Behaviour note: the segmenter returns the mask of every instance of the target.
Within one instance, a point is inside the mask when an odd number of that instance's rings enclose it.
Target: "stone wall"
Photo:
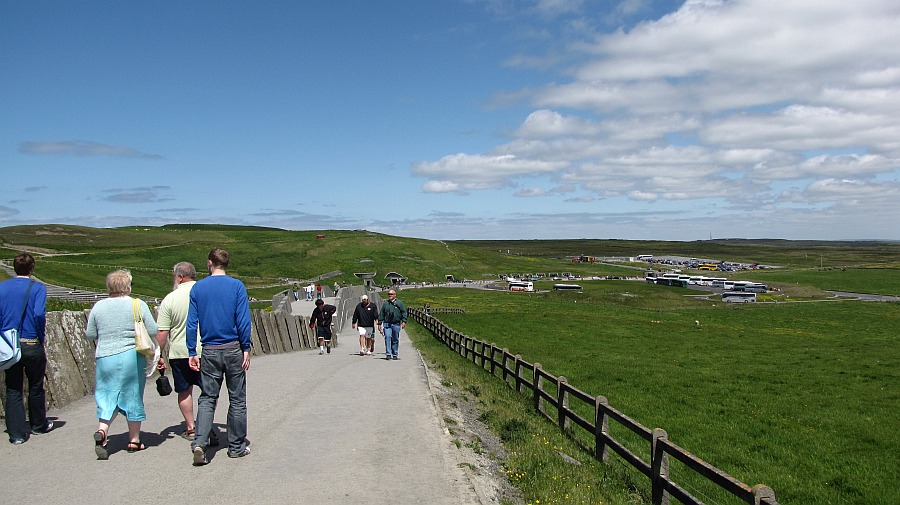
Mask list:
[[[48,358],[45,380],[48,408],[59,408],[93,393],[95,381],[95,342],[85,338],[88,311],[61,311],[47,313],[45,348]],[[252,355],[273,354],[315,348],[315,337],[311,335],[306,317],[253,309],[252,314]],[[0,374],[0,406],[4,406],[6,393],[5,374]],[[5,410],[0,408],[0,418]]]

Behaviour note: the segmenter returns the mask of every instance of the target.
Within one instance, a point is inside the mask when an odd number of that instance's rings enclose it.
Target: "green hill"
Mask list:
[[[459,279],[495,279],[498,274],[566,272],[585,276],[640,275],[639,270],[622,266],[570,262],[571,256],[634,256],[638,254],[677,255],[777,264],[799,270],[825,266],[895,268],[900,264],[900,242],[832,242],[730,239],[689,242],[598,240],[439,241],[391,236],[362,230],[317,230],[291,231],[263,227],[208,224],[182,224],[153,227],[127,227],[106,229],[49,224],[0,228],[0,257],[9,258],[23,250],[32,252],[38,260],[37,276],[48,283],[104,290],[105,274],[116,268],[129,268],[134,272],[134,292],[150,296],[161,296],[171,291],[170,267],[180,261],[192,261],[202,273],[209,249],[222,246],[232,253],[231,273],[246,282],[252,295],[262,300],[290,285],[290,279],[308,280],[332,272],[343,272],[326,282],[360,283],[353,273],[376,272],[375,282],[386,284],[385,275],[394,271],[413,282],[440,283],[450,274]],[[794,283],[806,280],[781,273],[780,281]],[[821,276],[809,276],[814,284]]]
[[[162,296],[171,289],[170,268],[179,261],[191,261],[202,271],[209,250],[214,247],[225,247],[233,255],[229,272],[245,281],[253,296],[264,298],[290,284],[286,279],[311,279],[330,272],[341,271],[340,276],[329,278],[327,282],[360,283],[353,273],[376,272],[376,282],[387,284],[384,275],[394,271],[414,282],[437,282],[445,280],[447,275],[475,279],[495,278],[500,273],[567,270],[588,275],[619,275],[626,270],[610,266],[602,268],[596,266],[563,264],[564,259],[511,256],[464,244],[391,236],[366,231],[327,230],[289,231],[271,228],[196,224],[102,229],[63,225],[41,225],[0,228],[0,255],[8,259],[20,251],[31,251],[38,260],[37,276],[50,283],[92,288],[102,290],[106,273],[116,268],[129,268],[134,272],[134,292],[152,296]]]

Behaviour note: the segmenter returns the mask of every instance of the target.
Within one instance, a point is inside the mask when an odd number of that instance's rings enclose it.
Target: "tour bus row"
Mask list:
[[[534,292],[534,286],[532,281],[512,280],[508,280],[508,290],[513,291],[517,291]],[[553,285],[553,290],[583,290],[582,286],[575,284],[564,284],[558,283]]]
[[[667,273],[659,274],[653,271],[649,271],[645,277],[646,282],[656,284],[671,285],[685,287],[688,285],[706,286],[728,290],[743,292],[765,293],[768,289],[766,285],[761,283],[749,281],[734,281],[719,277],[696,276],[674,273]]]

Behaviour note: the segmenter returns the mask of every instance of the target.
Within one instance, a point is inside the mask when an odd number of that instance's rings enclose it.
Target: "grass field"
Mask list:
[[[563,292],[532,294],[445,289],[404,291],[401,299],[412,305],[454,306],[466,308],[467,315],[442,315],[440,319],[467,335],[503,346],[557,375],[565,375],[572,384],[589,393],[607,395],[609,403],[646,426],[666,428],[671,440],[749,484],[764,483],[774,488],[781,503],[897,503],[900,494],[893,483],[900,464],[900,444],[894,435],[900,403],[900,347],[896,330],[900,321],[897,303],[827,302],[736,306],[683,299],[682,290],[633,282],[600,281],[586,284],[585,293]],[[693,489],[701,496],[714,492],[700,487]]]
[[[646,497],[637,489],[622,464],[604,465],[583,452],[553,425],[534,412],[532,402],[482,370],[461,358],[417,325],[408,325],[407,329],[411,339],[431,369],[440,373],[446,386],[455,388],[462,394],[461,402],[474,403],[478,411],[478,420],[486,424],[503,442],[505,458],[489,453],[490,458],[501,459],[506,479],[520,490],[527,504],[646,504]],[[452,424],[447,427],[457,444],[477,450],[484,445],[479,437],[464,437],[456,432]],[[562,458],[560,453],[578,461],[576,466]],[[507,498],[502,504],[517,503]]]
[[[882,267],[854,268],[807,269],[797,270],[766,270],[751,272],[743,272],[735,276],[743,280],[752,280],[769,284],[813,286],[826,290],[889,295],[900,296],[900,267],[891,268],[883,266]]]

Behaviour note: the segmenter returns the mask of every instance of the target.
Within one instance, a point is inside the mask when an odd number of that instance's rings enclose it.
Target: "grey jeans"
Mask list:
[[[191,447],[206,448],[209,444],[209,434],[213,427],[214,415],[223,380],[225,381],[229,397],[229,404],[227,418],[228,452],[235,455],[248,446],[246,438],[247,430],[246,375],[242,368],[243,352],[240,348],[222,349],[210,349],[204,348],[201,361],[201,393],[198,400],[198,409],[195,430],[196,435]]]

